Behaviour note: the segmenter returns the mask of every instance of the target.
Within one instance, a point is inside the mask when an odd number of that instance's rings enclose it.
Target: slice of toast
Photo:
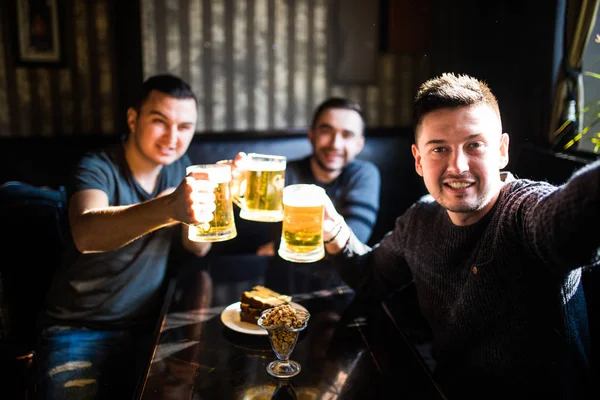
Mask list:
[[[263,310],[283,304],[291,302],[291,296],[281,294],[258,284],[248,291],[244,291],[240,297],[240,302],[243,304],[248,304],[252,308]]]
[[[256,323],[258,320],[263,310],[261,309],[251,307],[246,303],[241,303],[240,308],[240,320],[243,321],[252,323]]]

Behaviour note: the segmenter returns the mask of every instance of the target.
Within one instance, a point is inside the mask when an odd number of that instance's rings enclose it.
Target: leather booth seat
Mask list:
[[[0,264],[0,304],[2,311],[0,338],[0,361],[4,374],[5,382],[0,390],[0,397],[14,399],[27,399],[34,398],[35,388],[32,378],[36,359],[35,348],[37,337],[37,317],[41,311],[44,299],[54,272],[59,267],[63,246],[69,234],[67,223],[66,206],[66,191],[62,188],[54,189],[43,187],[37,187],[21,182],[10,181],[0,185],[0,218],[4,232],[0,247],[4,259]]]

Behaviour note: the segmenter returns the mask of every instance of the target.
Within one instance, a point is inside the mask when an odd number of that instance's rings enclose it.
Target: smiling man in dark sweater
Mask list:
[[[600,223],[600,165],[598,161],[578,171],[564,186],[556,187],[544,182],[515,179],[510,173],[500,172],[508,163],[509,136],[503,132],[497,101],[485,83],[469,76],[445,74],[423,83],[417,94],[414,106],[415,143],[412,148],[417,173],[422,176],[429,193],[397,219],[395,228],[372,248],[363,244],[343,221],[331,203],[327,205],[324,235],[328,256],[339,268],[341,277],[359,292],[382,300],[413,279],[421,311],[433,333],[432,353],[437,363],[433,374],[450,399],[522,399],[526,398],[567,399],[589,398],[590,369],[588,319],[581,283],[581,268],[597,264],[600,239],[584,232],[595,231]]]

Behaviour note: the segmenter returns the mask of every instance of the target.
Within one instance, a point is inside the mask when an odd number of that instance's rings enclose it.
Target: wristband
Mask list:
[[[338,224],[338,228],[335,234],[329,239],[323,242],[324,244],[328,244],[334,241],[342,230],[343,228],[343,218]]]

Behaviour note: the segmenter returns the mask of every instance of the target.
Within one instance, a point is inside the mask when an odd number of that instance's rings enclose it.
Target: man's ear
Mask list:
[[[500,169],[504,169],[508,164],[509,160],[509,136],[506,132],[501,135],[500,144],[500,150],[499,154],[500,158],[499,163]]]
[[[308,133],[308,138],[311,144],[314,146],[316,133],[315,132],[312,128],[309,128]]]
[[[417,173],[421,176],[423,176],[423,171],[421,163],[421,158],[420,153],[417,146],[414,144],[412,144],[411,148],[413,156],[415,159],[415,168]]]
[[[365,143],[365,136],[363,135],[361,135],[359,139],[359,143],[358,145],[359,149],[358,153],[359,153],[363,150]]]
[[[135,109],[130,107],[127,111],[127,124],[129,129],[129,133],[130,133],[134,132],[137,120],[138,113]]]

